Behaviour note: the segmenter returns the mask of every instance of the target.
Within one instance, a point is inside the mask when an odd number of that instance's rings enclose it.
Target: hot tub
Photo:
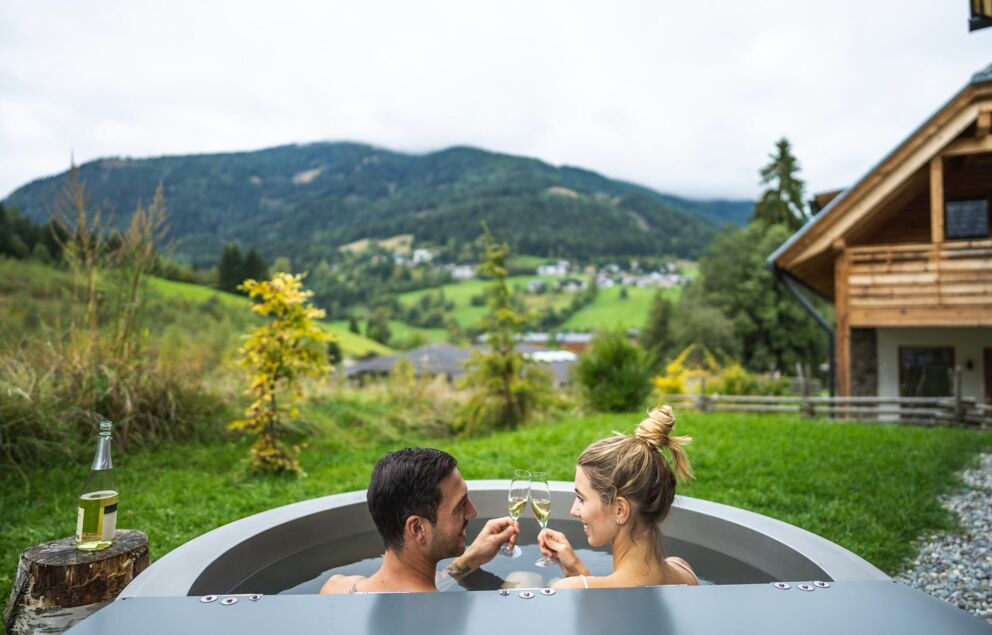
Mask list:
[[[192,540],[160,559],[125,588],[118,600],[71,628],[70,635],[173,635],[177,633],[303,634],[354,633],[429,635],[504,634],[511,628],[547,635],[640,633],[794,635],[846,635],[968,633],[990,635],[988,623],[895,581],[858,556],[805,530],[745,510],[680,496],[663,526],[667,554],[684,556],[711,585],[602,589],[500,588],[500,566],[537,570],[527,558],[496,560],[482,568],[491,589],[464,593],[313,595],[329,569],[339,566],[355,571],[383,551],[365,504],[365,492],[351,492],[284,506],[239,520]],[[471,481],[469,487],[481,519],[505,515],[507,481]],[[572,483],[554,482],[552,486],[552,526],[570,532],[567,513],[573,498]],[[533,542],[537,524],[523,520],[521,542]],[[572,545],[585,547],[584,539],[575,539]]]
[[[325,571],[381,555],[382,546],[366,507],[364,490],[310,500],[266,511],[234,522],[191,540],[154,563],[122,592],[122,597],[207,595],[233,593],[315,592]],[[887,575],[850,551],[800,528],[738,508],[687,497],[678,497],[662,528],[666,554],[685,557],[702,578],[718,584],[751,584],[785,581],[889,580]],[[507,481],[468,481],[471,497],[479,511],[479,518],[468,530],[471,540],[484,519],[506,515]],[[552,482],[552,526],[572,535],[575,548],[587,546],[576,522],[567,515],[574,497],[572,482]],[[523,518],[520,542],[532,543],[537,535],[537,523]],[[490,568],[508,567],[527,568],[531,564],[523,558],[505,562],[498,555]],[[558,571],[532,569],[549,577]]]

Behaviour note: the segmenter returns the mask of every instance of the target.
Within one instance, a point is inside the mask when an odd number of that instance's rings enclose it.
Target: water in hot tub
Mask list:
[[[381,539],[377,532],[367,532],[306,549],[261,568],[230,589],[228,593],[308,594],[317,593],[324,582],[333,574],[370,576],[380,566],[383,549]],[[563,575],[559,567],[541,568],[534,564],[542,556],[535,542],[540,527],[531,519],[520,519],[521,533],[518,543],[523,553],[517,559],[498,555],[459,583],[451,586],[448,591],[486,590],[504,587],[534,587],[547,585]],[[704,583],[726,584],[768,582],[772,578],[761,571],[709,549],[675,540],[665,540],[665,555],[686,557]],[[565,533],[592,575],[607,575],[612,569],[612,557],[607,548],[591,549],[579,522],[559,520],[557,524],[553,519],[552,527]],[[485,523],[484,518],[470,522],[467,532],[468,539],[473,540]],[[439,562],[439,569],[450,563],[450,559]]]

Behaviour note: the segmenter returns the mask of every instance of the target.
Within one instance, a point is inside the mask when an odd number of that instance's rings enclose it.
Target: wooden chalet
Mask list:
[[[835,342],[836,393],[840,396],[945,396],[953,392],[951,368],[960,368],[962,393],[988,403],[992,397],[992,244],[990,212],[992,205],[992,65],[974,75],[972,80],[859,181],[823,204],[822,210],[768,259],[777,271],[832,301],[836,307]]]

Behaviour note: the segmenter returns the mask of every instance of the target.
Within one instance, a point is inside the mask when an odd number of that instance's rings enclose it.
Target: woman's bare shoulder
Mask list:
[[[583,581],[579,576],[574,576],[560,579],[551,584],[551,587],[557,589],[587,588]],[[585,580],[592,580],[588,575]],[[592,584],[588,585],[592,587]]]
[[[337,574],[330,577],[324,584],[320,590],[320,594],[340,594],[352,592],[354,585],[367,579],[366,577],[358,575],[348,576]]]
[[[679,583],[693,585],[698,584],[698,579],[693,569],[685,559],[673,556],[665,559],[666,563],[669,564],[676,574]]]

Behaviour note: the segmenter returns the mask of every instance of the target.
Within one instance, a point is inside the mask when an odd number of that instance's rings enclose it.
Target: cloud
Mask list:
[[[196,2],[142,3],[95,0],[85,3],[15,0],[0,7],[0,192],[8,192],[34,178],[65,169],[71,150],[80,162],[107,155],[137,156],[250,149],[291,142],[346,138],[415,153],[461,143],[580,166],[670,192],[696,196],[754,197],[758,171],[778,136],[791,138],[811,190],[845,186],[863,173],[988,62],[992,30],[967,34],[965,3],[934,3],[927,0],[815,3],[768,0],[722,4],[716,12],[706,3],[550,1],[485,3],[426,0],[419,2]]]

